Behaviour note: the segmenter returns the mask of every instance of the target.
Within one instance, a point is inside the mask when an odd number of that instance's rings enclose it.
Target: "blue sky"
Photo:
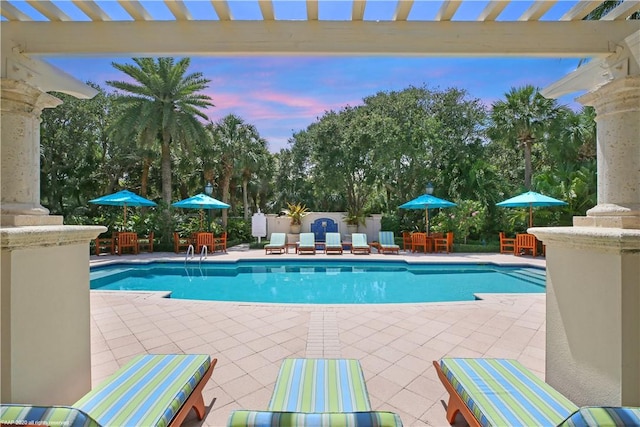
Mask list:
[[[525,59],[429,58],[345,57],[244,57],[227,58],[192,58],[190,71],[200,71],[211,81],[206,91],[216,106],[207,110],[208,117],[214,122],[231,113],[241,116],[247,123],[255,125],[261,136],[268,141],[270,151],[275,152],[288,146],[287,142],[294,132],[304,129],[327,111],[361,104],[363,98],[381,91],[394,91],[413,86],[426,86],[432,89],[462,88],[468,91],[469,97],[479,99],[488,106],[494,101],[502,99],[511,88],[529,84],[542,88],[560,79],[577,66],[577,59]],[[120,63],[127,62],[130,58],[48,58],[47,61],[83,81],[92,81],[106,88],[106,80],[121,80],[126,77],[111,65],[112,61]],[[580,106],[573,100],[578,94],[559,99],[560,103],[576,109]]]
[[[363,98],[384,91],[402,90],[412,85],[444,90],[453,87],[465,89],[471,98],[477,98],[487,105],[502,98],[512,88],[529,84],[542,88],[558,80],[576,68],[578,59],[468,58],[362,57],[193,57],[190,71],[200,71],[211,82],[206,92],[213,100],[215,107],[206,111],[212,122],[232,113],[253,124],[268,142],[270,151],[276,152],[285,147],[293,133],[304,129],[327,111],[360,104]],[[81,58],[56,57],[43,59],[81,80],[94,82],[106,88],[105,81],[125,79],[124,75],[112,67],[111,62],[128,62],[130,58],[85,57]],[[350,20],[352,1],[319,0],[319,19]],[[306,19],[305,1],[274,0],[275,19]],[[393,15],[397,1],[369,0],[365,9],[364,20],[389,20]],[[441,0],[416,0],[408,20],[432,20],[442,4]],[[261,15],[257,1],[233,1],[228,2],[234,19],[260,19]],[[454,20],[475,20],[489,0],[464,1],[454,16]],[[210,1],[186,0],[185,4],[194,18],[216,20],[217,16]],[[516,20],[533,2],[528,0],[510,2],[497,20]],[[162,1],[140,1],[154,19],[163,20],[175,19]],[[128,20],[132,19],[116,1],[97,0],[97,4],[114,20]],[[55,4],[74,20],[89,20],[71,1],[54,0]],[[556,20],[577,2],[573,1],[559,1],[541,20]],[[36,20],[46,19],[24,1],[12,1],[13,5]],[[559,99],[560,103],[576,109],[580,106],[573,101],[577,94]]]

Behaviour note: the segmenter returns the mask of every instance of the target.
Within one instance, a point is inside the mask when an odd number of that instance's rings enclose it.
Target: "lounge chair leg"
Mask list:
[[[455,421],[456,416],[460,409],[456,404],[456,400],[455,400],[450,397],[450,398],[447,405],[447,409],[446,418],[450,425],[452,425]]]
[[[205,413],[205,407],[203,395],[200,393],[196,399],[193,403],[193,407],[195,410],[199,420],[203,420]]]

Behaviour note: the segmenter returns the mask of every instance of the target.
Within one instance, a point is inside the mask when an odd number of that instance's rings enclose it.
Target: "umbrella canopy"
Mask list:
[[[100,205],[123,206],[124,208],[124,222],[126,224],[127,206],[133,206],[137,207],[144,206],[150,207],[158,205],[154,202],[142,197],[128,190],[121,190],[121,191],[90,200],[89,203],[92,203]]]
[[[172,206],[180,208],[207,209],[226,209],[231,206],[216,199],[201,193],[197,195],[174,203],[173,202]],[[202,229],[203,213],[201,210],[200,215],[200,227]]]
[[[429,232],[428,227],[429,218],[429,214],[428,210],[431,208],[443,208],[456,206],[456,204],[452,202],[427,194],[424,194],[416,198],[399,206],[399,208],[406,209],[424,209],[426,217],[426,225],[427,233]]]
[[[536,207],[545,206],[554,206],[567,205],[566,202],[534,192],[530,191],[495,204],[498,206],[505,207],[529,207],[529,227],[533,227],[533,213],[532,209],[535,205]]]

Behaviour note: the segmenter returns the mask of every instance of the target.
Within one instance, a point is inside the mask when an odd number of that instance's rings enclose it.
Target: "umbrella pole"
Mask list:
[[[203,209],[200,209],[200,231],[203,231]]]
[[[426,233],[428,237],[430,233],[429,230],[429,215],[428,208],[429,207],[425,208],[426,216],[425,214],[426,222]]]
[[[123,230],[121,231],[125,231],[124,228],[126,227],[127,211],[126,202],[123,206],[124,210],[124,213],[123,218],[124,216],[123,228],[122,226]]]
[[[530,203],[530,209],[529,222],[529,226],[530,228],[533,227],[533,219],[532,206]]]

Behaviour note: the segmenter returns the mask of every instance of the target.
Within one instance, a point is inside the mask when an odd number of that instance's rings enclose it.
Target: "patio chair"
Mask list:
[[[180,237],[179,233],[174,231],[173,235],[174,247],[174,252],[179,253],[184,250],[185,252],[192,243],[192,239],[185,237]]]
[[[227,232],[223,232],[219,237],[214,237],[213,242],[213,252],[217,251],[226,252],[227,250]]]
[[[426,253],[430,251],[430,241],[428,238],[426,233],[414,232],[411,236],[411,252],[415,252],[419,249]]]
[[[500,232],[499,234],[500,244],[500,253],[505,254],[505,253],[514,255],[515,253],[516,239],[514,238],[507,238],[504,232]]]
[[[399,254],[399,246],[395,243],[395,239],[393,231],[379,231],[379,251],[384,254],[388,252],[391,253],[395,253]]]
[[[95,255],[99,255],[102,253],[107,252],[112,255],[115,253],[114,238],[97,237],[94,242]]]
[[[130,250],[134,254],[138,254],[139,250],[138,245],[138,238],[137,233],[131,232],[119,232],[117,239],[117,247],[118,255],[122,255],[125,250]]]
[[[447,253],[452,252],[453,246],[453,242],[454,232],[448,232],[445,237],[441,238],[434,238],[433,240],[434,252],[438,252],[443,251]]]
[[[503,359],[461,358],[445,358],[433,362],[438,376],[450,395],[446,416],[448,423],[453,424],[459,411],[470,426],[551,426],[640,425],[640,408],[622,407],[578,407],[567,398],[540,379],[516,360]]]
[[[372,411],[362,370],[358,361],[354,359],[285,359],[281,366],[268,407],[265,411],[235,410],[230,414],[227,427],[266,426],[371,426],[386,427],[403,426],[399,416],[393,412]]]
[[[138,238],[138,250],[141,251],[153,252],[154,238],[154,233],[155,232],[151,231],[148,236],[144,237]]]
[[[410,232],[403,232],[402,234],[403,242],[402,240],[403,246],[403,250],[406,251],[408,247],[412,251],[412,233]]]
[[[196,253],[201,254],[204,246],[206,246],[208,253],[214,253],[214,234],[207,232],[200,232],[196,234]]]
[[[286,244],[286,233],[272,233],[271,236],[270,242],[264,246],[265,254],[274,253],[282,254],[285,252]]]
[[[531,234],[523,233],[525,234],[516,234],[516,238],[515,255],[518,256],[523,255],[527,252],[530,251],[534,259],[537,255],[537,240],[535,236]]]
[[[141,355],[134,358],[110,377],[71,406],[46,406],[7,404],[0,405],[0,418],[3,424],[35,425],[102,426],[130,425],[143,426],[179,426],[193,408],[201,421],[205,416],[205,407],[202,392],[214,369],[218,359],[211,360],[209,355],[166,354],[168,355]]]
[[[339,254],[343,254],[343,249],[342,244],[341,237],[340,233],[334,232],[327,232],[325,236],[325,253],[328,254],[332,253]]]
[[[316,255],[316,250],[315,237],[314,233],[300,233],[300,238],[298,246],[298,254],[310,253]]]
[[[371,253],[371,249],[369,244],[367,242],[367,235],[364,233],[352,233],[352,243],[351,252],[354,254],[358,253],[369,254]]]

